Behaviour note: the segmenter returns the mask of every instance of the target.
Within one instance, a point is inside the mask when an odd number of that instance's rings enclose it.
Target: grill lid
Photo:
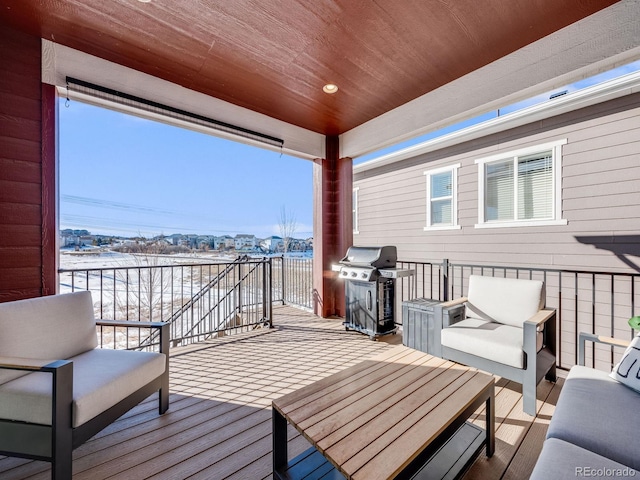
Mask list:
[[[397,250],[395,246],[369,247],[352,246],[347,251],[346,255],[339,263],[343,265],[379,268],[395,268],[397,260]]]

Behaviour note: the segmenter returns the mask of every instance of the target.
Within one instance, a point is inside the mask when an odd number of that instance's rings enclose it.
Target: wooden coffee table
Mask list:
[[[456,478],[472,461],[484,444],[488,458],[494,453],[494,380],[492,376],[400,345],[373,360],[367,360],[273,401],[273,455],[274,479],[342,478],[367,480],[399,478]],[[314,447],[287,463],[287,422],[294,426]],[[465,421],[485,403],[486,430]]]

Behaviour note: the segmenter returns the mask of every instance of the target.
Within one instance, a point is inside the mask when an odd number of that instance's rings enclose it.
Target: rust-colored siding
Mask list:
[[[331,271],[331,264],[338,262],[352,243],[351,189],[352,183],[352,160],[348,158],[339,158],[338,137],[327,137],[326,146],[326,159],[319,159],[314,162],[314,236],[322,241],[316,243],[314,249],[313,286],[314,304],[314,313],[326,317],[336,315],[345,316],[344,283],[336,279],[335,273]]]
[[[55,190],[49,193],[47,204],[49,209],[43,216],[43,187],[52,183],[47,180],[43,181],[43,174],[55,178],[55,171],[50,168],[55,166],[55,139],[50,134],[47,147],[43,143],[43,105],[50,105],[55,96],[52,88],[43,88],[41,81],[41,51],[39,38],[26,35],[2,26],[0,30],[0,57],[2,61],[2,73],[0,77],[0,302],[38,296],[55,292],[55,257],[51,258],[51,244],[55,242],[55,211],[51,211],[51,205],[55,206]],[[49,171],[43,169],[43,157],[48,158]],[[49,231],[43,236],[44,225],[52,225]],[[43,91],[49,98],[49,103],[42,101]],[[51,124],[47,128],[54,133],[56,126]],[[55,117],[50,113],[48,121],[53,122]],[[43,247],[45,243],[49,245],[48,251]]]

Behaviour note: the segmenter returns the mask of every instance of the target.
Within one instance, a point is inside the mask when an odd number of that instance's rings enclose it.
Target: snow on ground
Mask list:
[[[261,304],[262,293],[261,275],[251,274],[246,282],[238,283],[241,276],[234,266],[227,277],[223,274],[228,265],[236,259],[236,255],[221,255],[217,253],[200,253],[189,255],[162,255],[126,254],[100,249],[86,249],[79,252],[60,251],[60,293],[84,290],[91,290],[96,318],[150,321],[172,321],[171,335],[173,339],[215,331],[226,324],[240,306]],[[102,332],[104,342],[126,348],[129,340],[138,341],[142,339],[125,337],[124,331]]]
[[[199,252],[187,255],[163,255],[133,254],[121,253],[104,249],[84,249],[78,252],[64,249],[60,251],[60,269],[86,269],[141,266],[141,262],[149,263],[148,259],[153,258],[158,261],[153,265],[168,265],[202,263],[232,262],[236,259],[236,255],[205,252]]]

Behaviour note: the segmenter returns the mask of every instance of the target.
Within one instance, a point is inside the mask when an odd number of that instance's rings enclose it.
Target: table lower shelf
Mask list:
[[[416,473],[409,477],[401,477],[413,480],[429,480],[434,479],[451,480],[460,479],[473,462],[485,443],[486,435],[484,430],[466,421],[457,431],[432,457],[427,460],[424,464]]]
[[[395,478],[414,480],[440,479],[452,480],[460,478],[471,464],[485,443],[485,431],[467,421],[429,458],[425,460],[419,457],[403,472]],[[301,480],[345,480],[345,476],[340,473],[319,451],[312,447],[290,461],[286,467],[274,472],[274,479]]]
[[[274,472],[274,479],[291,480],[345,480],[345,477],[317,450],[313,446],[293,459],[283,468]]]

